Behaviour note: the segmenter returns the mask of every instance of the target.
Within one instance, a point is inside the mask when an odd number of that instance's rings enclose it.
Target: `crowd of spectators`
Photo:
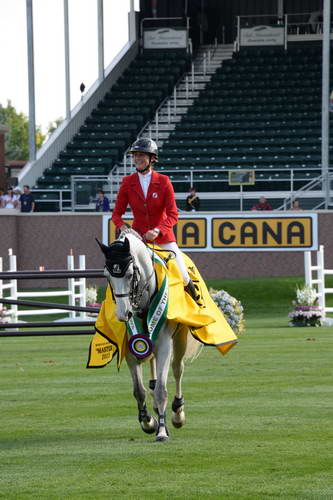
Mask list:
[[[18,187],[12,188],[14,187],[9,186],[6,191],[0,188],[0,209],[13,209],[23,213],[35,212],[35,202],[33,194],[30,192],[30,188],[27,184],[23,188],[23,193]]]

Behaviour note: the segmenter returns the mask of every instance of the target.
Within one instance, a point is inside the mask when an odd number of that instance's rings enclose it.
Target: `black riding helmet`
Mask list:
[[[158,148],[156,143],[154,140],[147,138],[138,138],[132,145],[130,150],[129,151],[130,153],[139,152],[146,153],[154,156],[154,159],[157,160],[158,158]]]

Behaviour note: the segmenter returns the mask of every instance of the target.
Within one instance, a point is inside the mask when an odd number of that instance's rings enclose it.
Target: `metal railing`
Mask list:
[[[55,195],[55,197],[49,198],[39,198],[35,195],[35,201],[37,204],[37,210],[38,210],[38,205],[51,204],[57,204],[59,212],[71,210],[72,204],[71,198],[65,198],[64,195],[66,193],[71,193],[71,189],[45,189],[39,188],[37,189],[33,189],[32,191],[34,195],[37,193],[51,193]]]
[[[320,21],[319,12],[310,12],[298,14],[286,14],[282,17],[275,15],[267,15],[263,14],[257,15],[244,15],[236,17],[236,35],[235,46],[236,50],[240,50],[241,42],[241,28],[254,28],[262,25],[272,27],[284,27],[284,48],[287,49],[288,40],[289,36],[298,35],[309,35],[309,39],[314,35],[318,35],[322,36],[323,30],[322,12],[321,15],[321,19]],[[333,22],[331,22],[331,34],[333,30]],[[318,14],[318,18],[315,18],[314,14]]]
[[[313,208],[318,209],[324,206],[326,202],[324,193],[323,184],[326,180],[326,174],[321,174],[314,179],[313,179],[296,191],[291,193],[284,201],[282,205],[278,207],[278,210],[287,210],[291,207],[294,200],[297,199],[307,192],[312,191],[318,186],[320,186],[319,192],[322,192],[323,200]],[[328,177],[328,181],[330,184],[330,187],[333,180],[333,173],[330,173]],[[331,200],[332,202],[332,195]]]

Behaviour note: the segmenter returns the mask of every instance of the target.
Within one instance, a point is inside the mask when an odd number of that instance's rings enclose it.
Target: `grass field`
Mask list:
[[[222,283],[209,283],[217,289],[221,286],[242,300],[246,310],[247,328],[238,345],[224,358],[214,348],[205,348],[200,357],[187,367],[184,379],[184,393],[186,401],[187,425],[181,430],[171,428],[171,440],[167,443],[155,443],[153,437],[142,433],[136,420],[136,404],[132,396],[128,369],[123,365],[119,373],[113,365],[99,370],[85,370],[89,337],[23,338],[1,339],[0,388],[1,393],[0,466],[0,498],[9,499],[231,499],[290,499],[333,500],[332,414],[333,400],[332,365],[333,328],[289,328],[287,315],[298,279],[292,278],[256,280],[226,280]],[[171,399],[175,389],[170,376],[169,390]]]

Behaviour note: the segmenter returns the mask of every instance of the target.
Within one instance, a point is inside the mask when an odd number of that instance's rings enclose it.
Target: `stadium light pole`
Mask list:
[[[322,189],[325,194],[325,209],[328,208],[330,200],[329,160],[329,106],[330,84],[330,42],[331,8],[330,4],[331,0],[324,0],[323,11],[323,30],[322,53],[322,145],[321,149],[322,185]]]
[[[28,89],[29,97],[28,95],[29,105],[29,161],[34,161],[36,158],[36,137],[35,132],[36,128],[35,107],[35,89],[34,66],[34,55],[33,32],[33,9],[32,0],[26,0],[26,8],[27,30],[28,73]]]
[[[68,121],[71,117],[71,113],[70,90],[70,66],[69,43],[69,25],[68,4],[68,0],[64,0],[63,9],[64,7],[64,37],[65,59],[65,85],[66,107],[66,118]]]
[[[135,13],[134,0],[130,0],[130,11],[128,15],[128,37],[130,42],[135,41],[137,37],[136,32],[136,20]]]
[[[103,0],[98,0],[97,6],[98,28],[98,77],[101,82],[104,78],[104,25],[103,4]]]

